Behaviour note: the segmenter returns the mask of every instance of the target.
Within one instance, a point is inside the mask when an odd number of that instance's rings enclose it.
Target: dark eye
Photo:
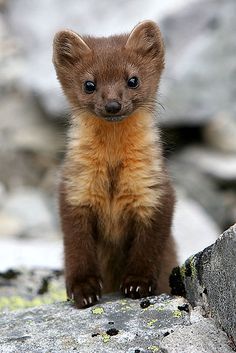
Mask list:
[[[127,82],[128,87],[131,88],[137,88],[139,85],[139,81],[138,77],[134,76],[130,78],[129,78]]]
[[[84,88],[85,92],[89,94],[93,93],[96,89],[96,86],[94,82],[90,81],[86,81],[84,84]]]

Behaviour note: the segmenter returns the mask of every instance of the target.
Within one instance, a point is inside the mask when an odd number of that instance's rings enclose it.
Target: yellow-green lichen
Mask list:
[[[120,303],[123,307],[123,305],[127,305],[127,300],[126,299],[122,299],[121,301],[120,299]]]
[[[185,265],[182,265],[180,268],[180,273],[182,281],[184,281],[185,277],[186,268]]]
[[[149,346],[148,349],[149,350],[152,352],[158,352],[159,351],[159,347],[155,345],[151,345],[153,346]]]
[[[92,313],[95,315],[100,315],[104,313],[104,309],[101,307],[96,307],[92,309]]]
[[[147,323],[148,328],[149,327],[152,327],[155,322],[156,324],[157,320],[158,319],[154,319],[150,321]]]
[[[155,309],[159,312],[166,310],[165,309],[165,307],[164,306],[160,306]]]
[[[182,314],[180,310],[175,310],[171,313],[173,313],[173,317],[178,318],[179,318],[183,315]]]
[[[189,260],[189,264],[191,269],[191,277],[195,277],[197,273],[195,265],[194,256],[191,256]]]
[[[110,340],[110,336],[108,334],[104,333],[103,332],[102,337],[103,343],[108,343]]]
[[[58,290],[57,292],[55,291],[50,292],[50,291],[44,295],[39,295],[32,299],[26,299],[20,296],[15,295],[13,296],[5,297],[1,297],[0,300],[0,310],[8,309],[9,310],[14,310],[27,308],[32,307],[34,307],[46,304],[50,304],[59,301],[65,301],[66,299],[66,294],[64,290]]]

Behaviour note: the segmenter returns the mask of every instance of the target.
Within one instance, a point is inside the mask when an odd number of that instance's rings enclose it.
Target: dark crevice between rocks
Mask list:
[[[8,343],[9,342],[15,341],[24,343],[27,339],[31,338],[32,337],[28,335],[20,337],[13,337],[8,339]]]
[[[8,280],[15,279],[20,275],[21,275],[21,272],[17,270],[10,269],[8,270],[0,273],[0,278]]]
[[[49,284],[51,279],[51,276],[46,277],[42,278],[41,282],[41,286],[39,288],[37,293],[38,295],[42,295],[48,292],[49,288]]]
[[[175,267],[172,272],[169,279],[169,283],[171,288],[171,293],[172,295],[176,295],[186,297],[186,293],[185,286],[183,282],[181,274],[180,267]]]
[[[169,157],[173,154],[179,151],[185,147],[187,145],[192,144],[195,142],[199,143],[203,143],[204,142],[202,129],[200,126],[181,126],[177,127],[161,127],[162,142],[163,146],[164,152],[165,157]]]

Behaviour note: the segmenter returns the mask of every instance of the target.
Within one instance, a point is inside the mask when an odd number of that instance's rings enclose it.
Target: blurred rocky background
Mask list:
[[[165,153],[177,193],[177,204],[173,231],[177,240],[180,262],[213,242],[220,233],[235,222],[236,216],[236,39],[236,0],[185,0],[173,1],[149,0],[85,1],[67,0],[0,0],[0,260],[0,272],[23,266],[62,269],[62,244],[57,212],[56,190],[59,170],[65,149],[65,136],[69,112],[55,75],[51,60],[53,35],[59,29],[70,28],[81,33],[97,35],[107,35],[131,30],[138,21],[149,18],[159,23],[165,39],[167,58],[166,70],[162,80],[158,98],[160,105],[157,121],[162,131]]]

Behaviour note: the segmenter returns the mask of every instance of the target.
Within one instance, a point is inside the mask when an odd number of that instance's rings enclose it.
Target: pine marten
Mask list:
[[[153,21],[145,21],[138,24],[129,34],[95,38],[90,36],[81,36],[70,30],[60,31],[55,35],[54,42],[53,60],[58,78],[72,109],[71,127],[69,131],[67,152],[63,166],[59,193],[61,222],[64,235],[65,267],[66,288],[68,297],[74,300],[76,307],[81,308],[90,306],[98,302],[102,293],[113,292],[119,290],[126,296],[134,299],[169,291],[168,278],[172,268],[176,265],[176,253],[171,231],[172,216],[175,198],[163,160],[160,136],[155,126],[156,104],[156,94],[164,64],[164,46],[159,28]]]

